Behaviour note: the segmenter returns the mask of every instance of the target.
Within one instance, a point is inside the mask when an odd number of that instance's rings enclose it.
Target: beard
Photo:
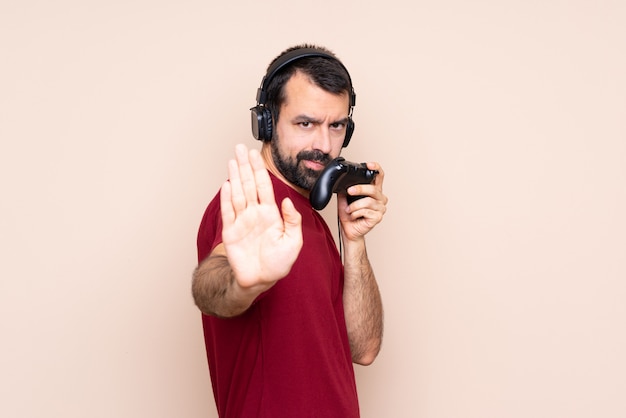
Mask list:
[[[305,167],[302,163],[303,160],[309,160],[318,162],[326,166],[331,160],[330,155],[317,150],[307,151],[302,151],[297,154],[295,158],[287,156],[283,156],[280,151],[278,146],[279,140],[276,134],[271,142],[271,147],[272,157],[277,168],[282,175],[291,183],[303,189],[310,191],[322,172]]]

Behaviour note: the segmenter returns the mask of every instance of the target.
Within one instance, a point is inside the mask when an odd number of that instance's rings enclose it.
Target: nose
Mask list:
[[[324,126],[320,124],[314,139],[313,148],[319,150],[325,154],[329,154],[332,149],[331,132],[329,126]]]

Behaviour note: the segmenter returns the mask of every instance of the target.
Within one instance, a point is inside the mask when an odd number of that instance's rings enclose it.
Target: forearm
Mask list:
[[[382,342],[383,326],[383,310],[381,297],[374,273],[367,255],[364,237],[359,240],[351,242],[344,242],[345,257],[344,268],[345,273],[344,294],[344,308],[353,361],[359,364],[367,365],[372,363],[378,354]]]
[[[231,317],[236,316],[246,311],[261,291],[257,289],[244,289],[239,286],[225,254],[213,253],[194,270],[192,282],[192,292],[195,303],[202,312],[209,315],[220,317]]]

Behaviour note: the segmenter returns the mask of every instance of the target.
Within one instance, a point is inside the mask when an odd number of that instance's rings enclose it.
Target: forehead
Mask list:
[[[292,77],[287,82],[285,86],[285,99],[282,105],[282,110],[289,108],[300,108],[311,111],[315,109],[347,113],[349,106],[349,97],[347,93],[335,94],[329,92],[314,84],[310,78],[300,71],[296,71]]]

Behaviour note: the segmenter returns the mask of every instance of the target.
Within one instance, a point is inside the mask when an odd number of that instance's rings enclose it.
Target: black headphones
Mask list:
[[[297,60],[308,57],[319,57],[331,59],[339,63],[347,73],[350,84],[350,92],[349,96],[350,108],[344,141],[342,146],[346,147],[349,143],[355,127],[352,117],[353,108],[356,101],[356,95],[352,86],[352,82],[349,73],[345,67],[336,57],[316,48],[306,47],[302,47],[288,52],[278,58],[268,69],[266,74],[263,78],[256,97],[257,102],[256,106],[251,108],[251,115],[252,131],[254,138],[264,141],[268,141],[272,139],[273,121],[271,111],[265,105],[267,97],[266,89],[272,79],[281,69]]]

